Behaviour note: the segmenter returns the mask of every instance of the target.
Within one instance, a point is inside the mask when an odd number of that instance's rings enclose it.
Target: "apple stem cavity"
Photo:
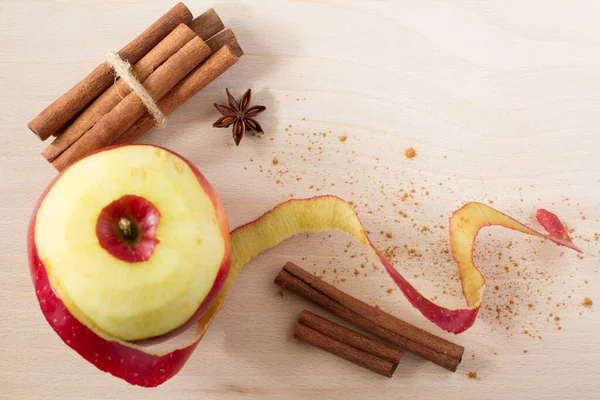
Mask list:
[[[132,263],[148,261],[159,241],[155,236],[160,219],[160,213],[153,203],[142,197],[134,195],[125,195],[114,201],[101,210],[96,227],[96,232],[100,246],[117,258],[128,263]]]

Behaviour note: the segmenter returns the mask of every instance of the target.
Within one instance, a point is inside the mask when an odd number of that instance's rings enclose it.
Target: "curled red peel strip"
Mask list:
[[[401,275],[373,244],[366,234],[356,214],[348,203],[334,196],[323,196],[302,200],[291,200],[279,205],[256,220],[235,230],[232,234],[233,256],[232,272],[234,277],[237,270],[261,252],[296,234],[312,231],[322,231],[332,229],[338,229],[352,236],[359,242],[367,246],[374,256],[378,259],[412,305],[420,311],[424,316],[444,330],[455,333],[461,333],[473,325],[480,306],[485,285],[483,276],[473,263],[472,257],[476,236],[482,227],[495,225],[504,227],[550,240],[555,243],[579,251],[566,234],[566,230],[555,215],[547,211],[542,211],[546,221],[551,221],[550,235],[541,234],[485,204],[477,203],[468,203],[452,215],[449,226],[452,255],[459,268],[460,278],[467,307],[463,309],[453,309],[441,306],[427,299]],[[241,257],[239,249],[243,247],[248,254]],[[543,222],[543,226],[548,229],[550,223]],[[278,232],[274,236],[271,232]]]

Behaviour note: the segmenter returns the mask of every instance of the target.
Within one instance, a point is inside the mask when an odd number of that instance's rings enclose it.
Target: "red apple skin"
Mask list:
[[[124,195],[106,206],[102,209],[96,223],[96,234],[99,245],[116,258],[131,263],[142,262],[150,259],[159,241],[156,237],[156,231],[160,222],[161,214],[153,203],[142,197],[134,195]],[[128,242],[120,235],[121,229],[118,224],[124,216],[136,229],[135,243]]]
[[[187,346],[162,355],[157,355],[127,346],[119,342],[104,339],[83,324],[73,316],[51,287],[45,267],[38,255],[35,240],[35,226],[37,212],[42,202],[52,187],[69,168],[68,166],[48,185],[34,209],[28,229],[28,256],[31,276],[41,310],[49,324],[66,344],[99,369],[124,380],[131,384],[147,387],[155,387],[165,382],[179,372],[201,340],[195,341]],[[220,229],[226,248],[225,256],[212,288],[196,312],[185,324],[166,335],[170,335],[175,331],[179,332],[201,319],[203,313],[217,297],[227,278],[231,264],[231,253],[229,229],[225,210],[216,192],[196,167],[183,157],[166,149],[160,148],[178,156],[188,164],[214,205]],[[116,145],[99,151],[105,151],[124,145]]]

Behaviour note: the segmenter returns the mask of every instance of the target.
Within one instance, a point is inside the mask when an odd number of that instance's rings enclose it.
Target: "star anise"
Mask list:
[[[228,89],[226,89],[229,105],[213,103],[222,116],[213,125],[213,127],[224,128],[231,126],[233,124],[232,134],[235,142],[238,146],[247,130],[262,133],[263,131],[260,125],[254,118],[267,108],[263,106],[254,106],[250,107],[251,97],[251,89],[247,90],[238,103],[230,93]]]

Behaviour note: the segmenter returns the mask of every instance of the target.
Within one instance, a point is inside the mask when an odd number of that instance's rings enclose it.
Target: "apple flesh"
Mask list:
[[[172,335],[197,322],[216,299],[228,275],[231,263],[229,230],[225,211],[214,189],[193,165],[173,152],[153,146],[130,145],[110,148],[93,154],[68,167],[46,189],[33,213],[28,234],[28,246],[30,269],[39,302],[47,321],[67,344],[99,368],[136,384],[151,386],[161,383],[177,372],[192,352],[195,345],[164,354],[151,354],[136,346],[133,342]]]

